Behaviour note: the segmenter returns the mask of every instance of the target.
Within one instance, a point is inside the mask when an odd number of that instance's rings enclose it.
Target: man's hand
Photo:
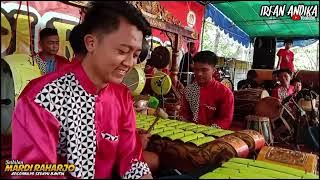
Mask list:
[[[151,174],[147,174],[145,175],[140,178],[141,179],[153,179],[152,175]]]
[[[147,147],[149,140],[149,139],[151,136],[151,134],[145,132],[147,131],[143,129],[137,129],[138,134],[139,134],[143,150],[145,150]]]

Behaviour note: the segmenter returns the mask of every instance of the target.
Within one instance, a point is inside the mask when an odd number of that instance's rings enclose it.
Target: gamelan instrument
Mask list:
[[[285,166],[263,161],[257,160],[238,158],[232,158],[227,162],[223,163],[221,167],[215,169],[211,172],[202,175],[199,179],[318,179],[320,176],[300,170]]]
[[[275,164],[277,164],[290,167],[301,170],[304,172],[314,173],[315,174],[317,170],[317,165],[319,157],[316,155],[309,153],[302,152],[276,147],[268,146],[264,146],[259,153],[257,160],[259,160]]]
[[[149,142],[147,150],[157,153],[160,158],[160,163],[162,167],[178,169],[186,172],[190,172],[202,167],[210,165],[214,166],[233,157],[247,157],[250,151],[247,143],[242,139],[250,139],[251,143],[251,146],[256,147],[262,146],[256,144],[260,139],[247,132],[243,132],[242,136],[238,136],[235,132],[197,124],[169,119],[164,119],[160,118],[151,131],[152,135]],[[137,114],[137,128],[148,129],[156,117]],[[263,135],[259,135],[262,137],[264,143]],[[247,137],[253,137],[251,139]]]
[[[31,56],[24,54],[15,54],[6,56],[1,59],[1,134],[11,134],[11,126],[12,114],[14,109],[15,103],[19,96],[22,91],[29,82],[33,79],[40,77],[41,75],[40,69],[36,63],[33,65]]]
[[[146,83],[146,77],[144,71],[140,66],[141,65],[135,65],[125,77],[124,76],[123,83],[127,85],[127,86],[130,90],[133,96],[139,95],[142,91]]]
[[[247,129],[251,129],[256,131],[263,135],[265,140],[268,145],[272,145],[273,143],[273,139],[271,127],[270,121],[268,117],[264,117],[253,115],[248,115],[247,117],[246,115],[247,123]]]
[[[245,122],[245,117],[248,115],[254,114],[255,107],[258,102],[265,97],[269,97],[269,93],[265,90],[261,89],[257,89],[249,88],[248,89],[238,90],[239,91],[234,91],[234,97],[235,101],[234,106],[234,118],[236,121],[240,121]]]

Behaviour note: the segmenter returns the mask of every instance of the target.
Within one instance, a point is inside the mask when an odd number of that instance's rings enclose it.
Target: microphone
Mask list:
[[[1,99],[1,105],[10,105],[12,101],[9,99]]]

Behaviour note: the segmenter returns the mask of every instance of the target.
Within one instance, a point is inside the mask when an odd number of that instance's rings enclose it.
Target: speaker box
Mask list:
[[[252,67],[254,69],[273,69],[275,64],[276,43],[276,38],[270,37],[258,37],[255,39],[254,46],[253,62]]]

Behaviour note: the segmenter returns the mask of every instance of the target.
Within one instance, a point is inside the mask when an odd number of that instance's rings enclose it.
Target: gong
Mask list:
[[[1,130],[2,134],[11,134],[11,128],[12,114],[15,104],[15,103],[19,96],[22,91],[29,82],[33,79],[40,77],[41,75],[39,67],[36,65],[32,66],[32,59],[29,55],[23,54],[15,54],[6,56],[1,59]]]
[[[145,74],[143,70],[139,65],[135,65],[128,73],[123,80],[123,82],[130,90],[133,96],[139,95],[142,91],[145,85],[146,81],[146,79]]]
[[[154,75],[151,80],[151,88],[156,94],[160,95],[164,95],[168,94],[171,88],[172,84],[172,82],[170,78],[166,73],[159,71],[157,71]]]

